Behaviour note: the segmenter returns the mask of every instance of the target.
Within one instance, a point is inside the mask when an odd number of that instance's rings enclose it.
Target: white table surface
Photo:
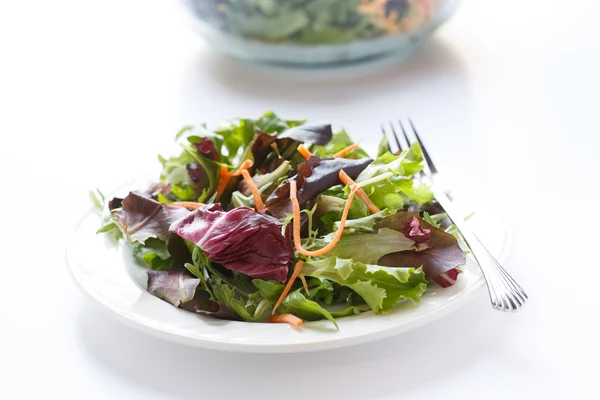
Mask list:
[[[595,1],[464,1],[459,13],[415,57],[401,65],[379,65],[316,76],[304,72],[267,69],[234,61],[215,54],[181,22],[175,2],[152,0],[42,1],[0,2],[0,250],[0,398],[157,399],[331,398],[350,399],[515,399],[596,398],[599,344],[598,270],[597,185],[590,172],[599,169],[600,28],[597,19],[600,9]],[[64,242],[88,204],[88,190],[97,187],[108,190],[156,166],[155,153],[174,151],[173,136],[183,124],[204,121],[215,123],[227,117],[257,114],[270,109],[287,116],[324,120],[343,125],[368,148],[373,148],[379,122],[410,115],[418,124],[444,171],[491,185],[513,218],[516,242],[506,264],[530,294],[531,301],[521,313],[508,315],[491,310],[484,291],[471,303],[450,316],[401,336],[352,348],[293,355],[245,355],[190,348],[146,336],[113,320],[81,295],[68,276],[64,260]]]

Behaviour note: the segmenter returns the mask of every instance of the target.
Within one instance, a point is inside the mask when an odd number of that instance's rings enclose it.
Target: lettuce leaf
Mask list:
[[[174,222],[188,215],[189,211],[184,208],[167,205],[159,202],[135,192],[130,192],[128,196],[123,199],[122,208],[113,210],[113,213],[120,228],[123,233],[132,243],[136,241],[143,243],[150,238],[157,238],[166,242],[169,232],[169,226]]]
[[[147,291],[178,308],[183,303],[191,301],[194,297],[197,289],[201,281],[184,269],[170,271],[157,271],[147,270],[148,281]]]
[[[302,124],[306,121],[292,120],[284,120],[280,118],[270,110],[258,118],[240,118],[228,121],[218,126],[215,132],[223,137],[224,141],[224,145],[228,152],[230,164],[234,165],[239,163],[239,158],[254,139],[255,135],[255,127],[265,133],[283,132],[288,129]]]
[[[311,156],[303,163],[298,166],[298,171],[297,175],[283,182],[266,200],[266,206],[271,214],[279,218],[292,213],[292,205],[289,198],[290,192],[290,182],[294,179],[297,183],[297,196],[300,205],[303,205],[314,199],[320,194],[333,186],[342,184],[339,178],[339,171],[343,169],[351,178],[355,179],[372,161],[371,159],[352,160],[343,158],[331,159],[322,159],[315,156]]]
[[[167,245],[164,241],[154,238],[150,238],[145,241],[145,245],[139,242],[134,243],[133,248],[133,256],[137,258],[147,265],[151,270],[171,270],[174,265],[174,260],[168,250]]]
[[[375,233],[349,233],[343,234],[336,246],[327,254],[331,256],[337,256],[343,258],[354,258],[365,263],[376,264],[380,258],[388,254],[396,252],[417,249],[417,245],[414,240],[409,239],[401,232],[387,228],[381,228]],[[321,248],[328,244],[336,233],[334,232],[317,241],[316,248]]]
[[[186,217],[176,222],[171,226],[170,231],[198,246],[211,261],[221,264],[227,269],[240,272],[255,278],[278,280],[282,282],[286,280],[290,263],[294,257],[291,241],[291,225],[287,230],[286,236],[282,236],[282,228],[283,224],[273,217],[259,213],[247,207],[239,207],[225,213],[219,204],[209,204],[191,213]]]
[[[277,136],[281,139],[286,138],[290,138],[298,142],[301,142],[306,144],[327,145],[332,138],[332,129],[330,124],[303,124],[287,130]]]
[[[287,295],[282,304],[282,309],[277,311],[281,313],[290,313],[304,320],[313,321],[320,320],[324,318],[333,323],[338,330],[339,328],[334,318],[329,312],[316,302],[308,299],[300,292],[304,289],[300,288]]]
[[[369,306],[376,314],[389,312],[401,299],[408,299],[417,304],[427,288],[427,282],[421,268],[393,268],[363,263],[350,259],[345,259],[337,257],[329,257],[321,260],[305,263],[302,269],[303,275],[326,279],[347,287],[356,292]]]
[[[312,147],[314,154],[322,158],[332,157],[338,152],[342,150],[355,143],[344,130],[341,131],[336,133],[332,135],[331,141],[327,144],[323,146],[316,146]],[[369,158],[368,154],[364,150],[360,149],[355,150],[346,156],[345,158],[350,159],[356,159]]]
[[[396,211],[401,209],[409,202],[422,205],[433,201],[433,194],[429,187],[423,184],[416,184],[411,177],[423,168],[423,157],[421,149],[418,143],[414,143],[411,148],[402,152],[397,156],[387,152],[380,156],[356,178],[357,185],[365,190],[375,205],[380,208],[386,208]]]
[[[393,267],[422,267],[427,277],[444,287],[451,285],[455,282],[460,270],[455,267],[465,265],[466,259],[465,255],[454,236],[420,218],[417,213],[402,212],[386,218],[381,221],[376,225],[376,229],[385,229],[404,230],[408,221],[412,218],[418,219],[421,229],[429,230],[428,249],[421,251],[397,251],[384,255],[378,260],[378,264]]]

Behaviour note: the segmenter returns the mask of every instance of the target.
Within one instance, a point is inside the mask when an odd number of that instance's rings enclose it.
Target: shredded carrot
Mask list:
[[[216,189],[215,196],[215,200],[219,200],[220,196],[222,195],[228,184],[230,180],[232,175],[231,174],[228,170],[227,166],[221,166],[220,173],[220,178],[219,183]]]
[[[247,169],[242,169],[241,173],[248,187],[252,193],[256,209],[260,211],[265,207],[262,200],[261,195],[257,187],[249,173]]]
[[[301,241],[300,210],[300,208],[297,197],[297,182],[293,180],[290,183],[290,198],[293,208],[293,237],[296,250],[301,254],[308,256],[314,257],[322,255],[332,250],[341,238],[349,211],[356,192],[356,190],[352,190],[350,193],[343,212],[338,229],[336,232],[334,237],[328,245],[318,250],[312,251],[308,251],[302,248]]]
[[[297,151],[305,158],[308,159],[313,154],[302,144],[301,144],[297,147]]]
[[[273,323],[287,323],[295,327],[300,327],[303,323],[302,319],[299,318],[291,314],[281,314],[279,315],[275,315],[271,316],[268,318],[268,322]]]
[[[245,160],[236,171],[232,173],[232,176],[238,176],[243,172],[241,171],[246,170],[249,168],[253,165],[253,161],[251,160]]]
[[[356,194],[367,207],[371,213],[375,214],[381,211],[370,199],[365,191],[361,188],[356,188],[356,183],[341,169],[339,176],[340,180],[345,184],[348,185],[351,189],[356,191]]]
[[[195,210],[200,208],[206,204],[195,202],[173,202],[169,205],[182,207]]]
[[[353,144],[340,151],[334,155],[334,158],[342,158],[344,157],[351,152],[360,147],[359,146],[358,144]]]
[[[310,296],[309,290],[306,279],[305,278],[303,274],[299,274],[299,277],[302,282],[304,288],[308,296],[309,294]]]
[[[296,265],[293,272],[286,285],[283,291],[275,305],[273,309],[272,314],[274,315],[276,310],[281,304],[289,292],[302,267],[304,262],[301,259]]]

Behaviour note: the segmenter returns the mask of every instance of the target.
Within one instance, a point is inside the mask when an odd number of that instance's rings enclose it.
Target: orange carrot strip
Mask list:
[[[289,292],[302,267],[304,262],[301,259],[296,265],[293,272],[286,285],[283,291],[275,305],[272,312],[272,315],[274,315],[276,310],[281,304]]]
[[[300,327],[303,323],[302,319],[299,318],[291,314],[281,314],[279,315],[275,315],[271,316],[268,318],[268,322],[273,323],[287,323],[295,327]]]
[[[305,158],[308,159],[313,154],[302,144],[301,144],[297,147],[297,151]]]
[[[173,202],[169,205],[182,207],[195,210],[200,208],[205,205],[203,203],[193,202]]]
[[[232,175],[231,174],[228,170],[227,166],[221,166],[219,183],[216,189],[215,196],[215,200],[219,200],[220,197],[226,188],[230,180]]]
[[[232,173],[232,176],[238,176],[243,172],[241,171],[246,170],[249,168],[253,165],[253,161],[251,160],[245,160],[236,171]]]
[[[293,208],[293,237],[296,250],[301,254],[308,256],[314,257],[322,255],[332,250],[338,242],[342,236],[346,220],[353,200],[356,192],[357,191],[353,190],[350,193],[343,212],[338,229],[336,232],[334,237],[328,245],[318,250],[312,251],[308,251],[302,248],[301,241],[300,210],[300,208],[297,197],[297,182],[293,180],[290,183],[290,198]]]
[[[359,146],[358,144],[353,144],[340,151],[334,155],[334,158],[342,158],[344,157],[351,152],[360,147]]]
[[[252,193],[256,209],[260,212],[264,207],[264,205],[259,191],[256,185],[252,179],[247,169],[242,169],[241,173],[248,187]]]
[[[370,199],[365,191],[361,188],[356,189],[356,183],[341,169],[339,176],[341,181],[345,184],[349,186],[353,190],[355,190],[357,195],[363,202],[367,207],[372,214],[377,213],[381,211]]]
[[[308,287],[307,282],[303,274],[299,274],[299,277],[302,282],[304,288],[308,296],[309,295],[310,295]]]

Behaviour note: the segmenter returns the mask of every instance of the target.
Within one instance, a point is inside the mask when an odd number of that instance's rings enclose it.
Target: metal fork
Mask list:
[[[491,303],[494,309],[501,311],[517,311],[527,302],[528,296],[518,283],[508,273],[493,256],[456,210],[454,205],[444,190],[436,186],[434,178],[439,174],[424,144],[410,119],[409,123],[412,129],[412,133],[422,150],[425,161],[425,169],[419,173],[419,180],[431,187],[435,197],[459,231],[481,269],[487,285]],[[393,123],[389,123],[394,141],[400,151],[406,149],[402,145]],[[408,147],[411,142],[402,122],[397,122]],[[383,126],[382,131],[385,137],[389,138]],[[388,139],[388,150],[392,151]]]

